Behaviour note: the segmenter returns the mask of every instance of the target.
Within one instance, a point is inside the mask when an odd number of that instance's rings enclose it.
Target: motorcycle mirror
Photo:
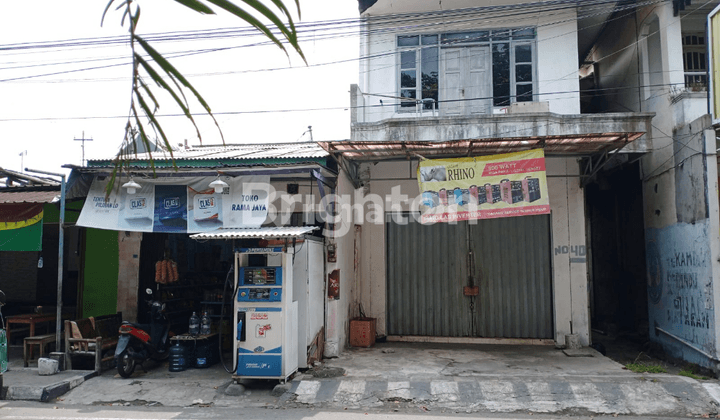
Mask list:
[[[152,289],[148,288],[146,288],[146,294],[151,295],[152,295],[153,292]]]
[[[0,290],[0,306],[3,306],[6,302],[6,298],[4,292]]]

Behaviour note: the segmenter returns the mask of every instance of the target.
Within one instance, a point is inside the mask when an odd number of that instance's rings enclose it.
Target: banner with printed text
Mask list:
[[[497,155],[462,158],[424,160],[419,163],[417,177],[422,197],[421,207],[422,215],[421,219],[422,223],[446,222],[546,214],[550,213],[545,166],[544,152],[541,148],[527,151]]]
[[[115,187],[107,198],[105,191],[110,177],[95,177],[76,225],[111,230],[145,232],[196,233],[212,231],[221,228],[237,228],[260,227],[267,217],[269,202],[269,176],[248,176],[246,177],[225,177],[221,178],[229,185],[221,192],[217,194],[209,184],[217,178],[211,177],[179,177],[140,180],[134,179],[142,186],[133,194],[129,194],[125,188]]]

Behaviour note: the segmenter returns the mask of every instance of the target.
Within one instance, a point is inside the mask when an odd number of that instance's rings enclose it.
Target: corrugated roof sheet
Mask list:
[[[0,191],[0,203],[50,203],[54,201],[56,197],[60,197],[60,191]]]
[[[507,153],[540,148],[545,150],[546,155],[589,155],[607,150],[615,150],[641,137],[645,133],[603,133],[583,135],[530,137],[442,141],[387,142],[381,141],[354,142],[349,141],[319,142],[322,147],[331,152],[341,154],[345,157],[356,160],[374,160],[391,159],[399,157],[422,157],[427,158],[447,156],[474,156]]]
[[[328,156],[327,152],[315,142],[304,142],[300,143],[294,143],[223,145],[193,146],[187,149],[174,150],[172,156],[176,161],[195,160],[239,160],[262,159],[285,159],[322,158]],[[171,159],[170,152],[153,152],[152,156],[154,160]],[[134,161],[148,160],[150,155],[146,153],[131,155],[130,159]],[[93,160],[89,162],[103,162],[115,159],[113,158]]]
[[[319,228],[315,227],[288,227],[272,227],[250,228],[228,229],[220,229],[216,231],[201,233],[190,235],[190,238],[198,240],[213,239],[253,239],[258,238],[262,239],[285,238],[297,238]]]

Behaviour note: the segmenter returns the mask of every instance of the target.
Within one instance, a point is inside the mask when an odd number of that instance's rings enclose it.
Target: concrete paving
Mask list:
[[[327,360],[320,370],[342,368],[345,374],[338,378],[316,378],[307,374],[297,377],[290,390],[281,399],[285,405],[304,405],[338,408],[357,408],[407,405],[464,412],[510,412],[647,415],[662,416],[699,416],[717,413],[720,405],[712,394],[720,390],[717,381],[701,382],[677,375],[635,374],[592,349],[583,349],[578,352],[566,352],[546,346],[463,345],[382,343],[370,349],[352,349],[336,359]]]
[[[243,381],[242,385],[235,384],[219,363],[206,369],[190,369],[183,372],[169,372],[167,363],[150,367],[147,373],[140,369],[129,379],[120,378],[114,370],[106,370],[99,376],[86,380],[52,402],[63,405],[132,405],[178,407],[281,408],[383,409],[444,410],[459,412],[614,414],[675,417],[714,415],[718,413],[720,390],[717,380],[699,381],[675,375],[635,374],[591,349],[585,349],[572,357],[560,350],[546,346],[527,346],[379,343],[371,349],[351,349],[338,358],[325,360],[322,364],[299,374],[288,384],[279,387],[277,381]]]
[[[7,400],[22,400],[46,402],[51,401],[96,375],[96,371],[83,370],[63,371],[54,375],[42,376],[38,374],[37,361],[30,362],[32,367],[23,367],[22,352],[22,346],[11,346],[9,353],[10,358],[7,371],[2,375],[2,388],[0,392],[0,398]]]

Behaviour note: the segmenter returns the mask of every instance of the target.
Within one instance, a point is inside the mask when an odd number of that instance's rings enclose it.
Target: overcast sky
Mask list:
[[[100,20],[107,1],[101,0],[76,0],[69,2],[40,0],[33,2],[4,2],[0,22],[0,137],[3,147],[0,157],[0,167],[20,171],[22,151],[27,151],[23,166],[55,172],[66,172],[61,165],[81,163],[81,142],[73,140],[84,136],[94,141],[85,143],[85,159],[106,158],[115,155],[123,138],[130,100],[130,56],[128,45],[98,45],[99,38],[127,36],[127,26],[120,27],[120,12],[110,12],[101,28]],[[286,55],[275,46],[250,46],[264,40],[260,37],[238,36],[199,40],[155,42],[154,46],[167,56],[182,55],[170,60],[201,93],[217,115],[226,143],[260,143],[306,141],[311,139],[304,133],[311,124],[314,140],[337,140],[350,138],[349,86],[358,79],[358,39],[356,35],[337,35],[350,32],[346,24],[343,30],[304,32],[302,45],[309,67],[295,54]],[[204,16],[188,10],[170,0],[141,0],[140,31],[146,34],[197,31],[196,38],[202,38],[208,29],[238,28],[243,22],[229,15]],[[356,0],[301,0],[302,24],[358,18]],[[174,145],[187,139],[191,145],[199,143],[193,127],[182,117],[165,117],[160,121]],[[19,48],[19,44],[87,39],[90,45],[70,48],[60,45],[47,48]],[[200,121],[204,144],[218,144],[221,138],[209,118],[203,116]],[[163,100],[159,114],[176,114],[181,111],[169,101]],[[192,110],[201,115],[199,106],[193,103]]]

